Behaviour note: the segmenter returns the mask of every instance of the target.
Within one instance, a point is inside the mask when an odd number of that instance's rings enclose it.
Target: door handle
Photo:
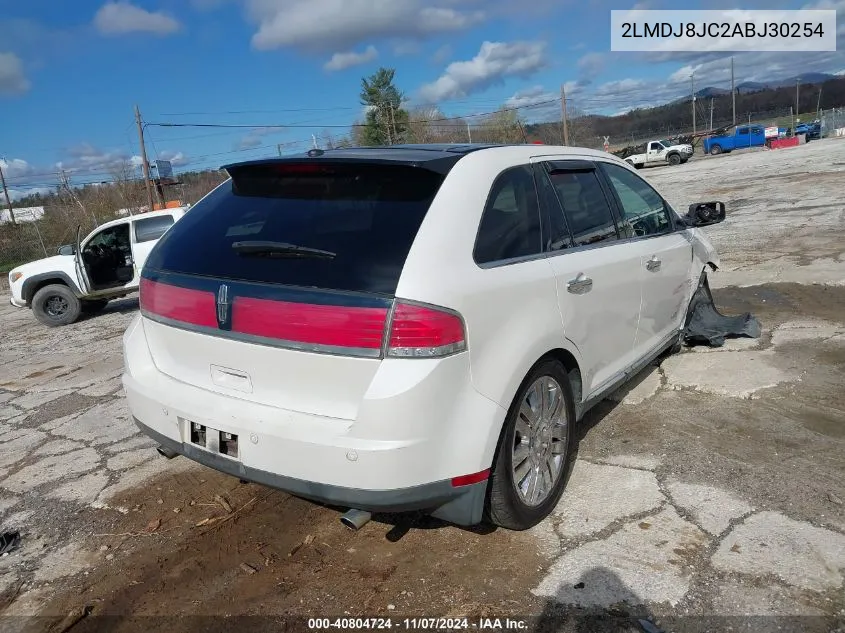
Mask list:
[[[646,264],[647,270],[651,272],[655,272],[659,270],[662,262],[654,255]]]
[[[568,281],[566,285],[567,291],[573,294],[583,294],[591,290],[593,282],[591,278],[586,277],[584,273],[579,273],[575,279]]]

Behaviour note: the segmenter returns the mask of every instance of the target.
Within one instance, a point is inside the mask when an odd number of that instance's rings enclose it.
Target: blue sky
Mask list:
[[[631,9],[635,3],[612,0],[385,0],[31,0],[25,3],[0,0],[0,159],[13,194],[54,185],[56,168],[65,168],[77,183],[108,180],[114,167],[139,155],[132,108],[138,104],[147,123],[237,123],[250,127],[235,130],[147,127],[148,157],[172,159],[177,169],[204,168],[275,153],[280,142],[287,153],[309,146],[312,133],[342,135],[363,112],[358,100],[361,78],[383,65],[396,68],[396,82],[415,106],[436,103],[445,114],[457,116],[491,111],[501,105],[526,106],[520,113],[527,119],[554,116],[559,104],[533,105],[557,98],[564,83],[572,106],[582,112],[613,113],[682,96],[688,89],[689,70],[695,69],[698,85],[729,86],[729,63],[727,55],[696,52],[667,54],[609,53],[610,9]],[[778,79],[809,71],[840,73],[845,67],[843,36],[845,0],[820,0],[805,2],[746,0],[741,8],[837,8],[839,17],[839,52],[799,54],[747,53],[736,55],[737,81]],[[712,1],[687,3],[686,8],[734,8],[735,2]],[[681,8],[678,3],[645,0],[638,8]],[[280,131],[261,128],[280,123],[302,126]]]

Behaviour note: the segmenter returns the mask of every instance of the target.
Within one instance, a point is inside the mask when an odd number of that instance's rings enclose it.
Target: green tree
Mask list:
[[[361,136],[364,145],[384,145],[400,143],[405,141],[408,131],[409,117],[408,112],[401,107],[405,96],[394,84],[395,69],[381,67],[373,75],[362,79],[362,89],[360,94],[361,104],[368,107],[364,125]]]

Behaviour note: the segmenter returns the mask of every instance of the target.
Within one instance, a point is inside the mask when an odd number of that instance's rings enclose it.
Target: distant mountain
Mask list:
[[[696,92],[696,96],[700,98],[706,98],[719,96],[727,94],[731,94],[729,89],[725,89],[713,87],[706,87]]]
[[[798,81],[801,85],[820,84],[835,78],[838,76],[832,74],[815,72],[808,72],[793,77],[765,82],[758,82],[748,81],[737,84],[736,88],[739,94],[747,94],[769,89],[795,86]],[[710,87],[705,87],[695,93],[700,97],[705,97],[718,96],[724,94],[730,94],[730,90]]]

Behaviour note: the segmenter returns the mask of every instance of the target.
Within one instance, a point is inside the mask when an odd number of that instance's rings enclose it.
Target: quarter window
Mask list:
[[[479,264],[489,263],[534,255],[542,253],[539,204],[533,176],[530,166],[518,166],[502,172],[495,181],[482,216],[474,252],[474,259]]]
[[[155,240],[161,237],[174,222],[172,215],[162,215],[138,220],[134,222],[135,238],[138,243]]]
[[[636,236],[640,237],[658,235],[671,231],[671,225],[668,210],[663,200],[656,191],[641,178],[627,169],[616,165],[605,163],[603,168],[619,201],[622,215],[621,230],[623,236]]]
[[[576,247],[617,239],[617,231],[612,212],[595,171],[571,171],[561,170],[551,172],[550,177],[561,204]]]

